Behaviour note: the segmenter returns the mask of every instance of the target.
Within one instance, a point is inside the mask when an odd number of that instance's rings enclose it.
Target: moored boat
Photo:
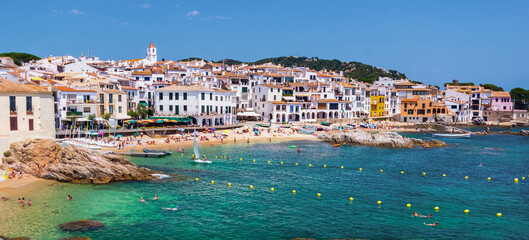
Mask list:
[[[166,155],[170,155],[173,153],[169,151],[159,150],[154,150],[145,148],[144,147],[143,152],[150,153],[164,153]]]
[[[433,136],[434,137],[454,138],[470,138],[470,133],[463,133],[459,134],[449,133],[434,133]]]

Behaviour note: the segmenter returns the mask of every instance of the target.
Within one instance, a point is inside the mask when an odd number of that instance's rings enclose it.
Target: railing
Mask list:
[[[78,112],[70,111],[65,114],[68,116],[82,116],[83,114],[82,112]]]

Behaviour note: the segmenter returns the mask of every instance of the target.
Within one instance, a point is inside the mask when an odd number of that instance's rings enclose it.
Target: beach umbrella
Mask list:
[[[97,133],[100,135],[103,135],[103,132],[101,131]]]
[[[229,130],[224,130],[223,132],[225,133],[229,133]]]
[[[186,131],[182,128],[180,128],[179,131]]]
[[[154,122],[156,123],[163,123],[165,121],[161,120],[157,120],[157,121]]]
[[[122,136],[123,135],[118,135],[115,137],[121,138]]]
[[[0,182],[2,182],[6,180],[7,180],[7,176],[0,176]]]

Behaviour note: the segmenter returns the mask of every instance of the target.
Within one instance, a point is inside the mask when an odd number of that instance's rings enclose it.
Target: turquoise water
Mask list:
[[[426,238],[447,239],[503,239],[508,238],[529,239],[529,207],[527,199],[529,195],[529,137],[491,135],[486,136],[474,136],[469,140],[447,140],[449,146],[445,148],[392,149],[357,146],[332,147],[326,143],[310,141],[224,145],[216,147],[202,147],[201,151],[216,163],[208,165],[194,165],[189,162],[191,150],[187,148],[185,156],[175,155],[160,159],[138,158],[131,159],[137,164],[182,177],[149,182],[124,182],[101,185],[79,185],[58,183],[24,197],[33,199],[34,206],[22,208],[12,202],[0,202],[0,233],[9,236],[27,236],[39,239],[56,239],[69,236],[87,236],[93,239],[287,239],[299,237],[323,239],[335,238],[404,239]],[[104,229],[81,233],[66,233],[57,228],[58,224],[81,219],[92,219],[107,224]],[[414,211],[424,214],[434,214],[432,219],[410,217]],[[175,212],[160,209],[179,205],[179,210]],[[423,226],[425,222],[440,222],[438,227]],[[290,144],[301,147],[301,153],[289,148]],[[414,137],[429,138],[429,135],[407,134]],[[70,193],[75,199],[69,202],[64,199]],[[161,197],[158,201],[151,200],[156,193]],[[147,203],[137,202],[140,197],[147,199]],[[223,154],[230,156],[230,160],[219,158]],[[513,178],[519,178],[519,183],[515,185]],[[502,218],[495,217],[498,212],[503,214]],[[45,200],[49,207],[40,206]],[[441,208],[437,213],[434,209],[435,205]],[[468,215],[464,214],[465,209],[471,210]]]

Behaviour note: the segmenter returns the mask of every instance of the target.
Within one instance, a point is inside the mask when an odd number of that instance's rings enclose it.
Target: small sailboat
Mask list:
[[[194,153],[193,157],[191,161],[194,163],[212,163],[212,161],[208,161],[205,157],[205,155],[203,159],[200,159],[200,155],[201,156],[199,152],[198,147],[196,136],[196,131],[193,132],[194,138]]]

